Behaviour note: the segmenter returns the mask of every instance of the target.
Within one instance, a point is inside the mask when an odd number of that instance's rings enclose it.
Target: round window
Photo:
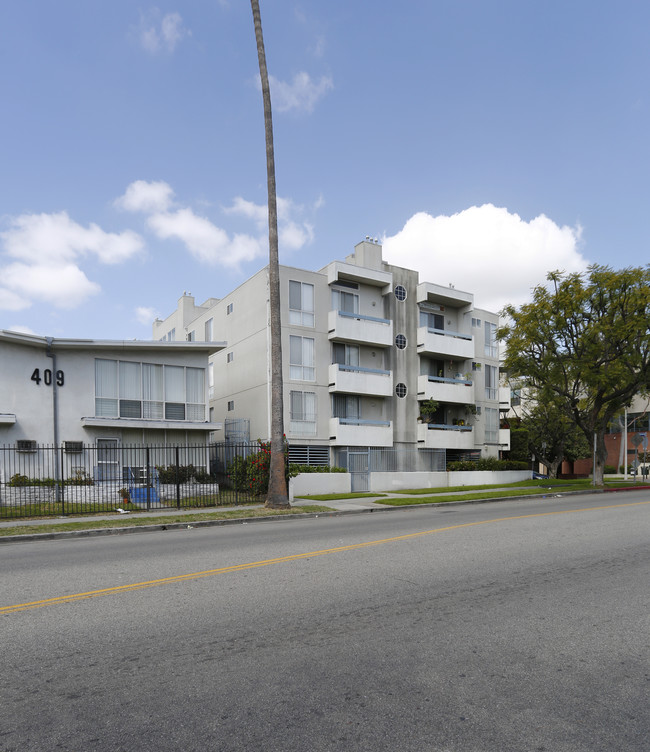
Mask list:
[[[400,301],[404,301],[407,296],[407,292],[405,288],[401,285],[397,285],[394,291],[395,297]]]
[[[407,344],[407,340],[404,334],[398,334],[395,339],[395,343],[398,349],[405,349]]]
[[[396,391],[396,395],[400,398],[404,398],[406,396],[407,392],[407,388],[405,384],[403,383],[397,383],[395,391]]]

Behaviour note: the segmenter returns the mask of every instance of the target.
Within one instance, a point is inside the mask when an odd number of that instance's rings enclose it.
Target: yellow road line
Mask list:
[[[387,543],[402,541],[448,531],[495,523],[549,516],[595,511],[650,504],[650,501],[628,503],[585,508],[574,510],[562,510],[505,517],[454,525],[371,541],[315,551],[235,565],[147,581],[112,587],[7,606],[0,607],[0,615],[33,609],[51,605],[69,603],[101,596],[130,592],[152,587],[189,581],[205,577],[229,573],[320,556],[355,550]]]

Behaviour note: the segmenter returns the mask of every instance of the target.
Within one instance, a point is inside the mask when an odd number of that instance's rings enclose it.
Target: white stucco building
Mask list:
[[[219,351],[224,345],[216,342],[209,343],[89,340],[48,338],[0,330],[0,444],[28,451],[30,446],[45,445],[69,446],[76,443],[111,446],[136,445],[206,444],[210,433],[222,429],[221,422],[211,422],[208,404],[208,357]]]
[[[474,308],[473,294],[419,279],[418,272],[384,263],[380,244],[365,240],[343,261],[334,261],[318,271],[280,267],[285,426],[292,461],[360,466],[400,464],[399,469],[444,469],[445,460],[474,456],[495,456],[509,445],[509,431],[500,429],[499,414],[510,406],[507,389],[499,390],[499,355],[496,337],[498,314]],[[180,298],[177,309],[163,321],[154,321],[153,338],[168,341],[225,340],[228,346],[210,357],[210,404],[218,421],[225,421],[225,436],[249,422],[251,439],[270,437],[270,348],[268,268],[264,268],[222,299],[211,298],[199,306],[188,293]],[[419,422],[420,404],[428,398],[440,405],[430,424]]]

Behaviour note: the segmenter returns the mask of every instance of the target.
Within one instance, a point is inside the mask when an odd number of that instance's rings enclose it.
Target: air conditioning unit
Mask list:
[[[16,450],[19,452],[36,452],[37,448],[36,440],[22,440],[16,440]]]
[[[64,441],[64,453],[82,453],[83,449],[83,442],[79,441]]]

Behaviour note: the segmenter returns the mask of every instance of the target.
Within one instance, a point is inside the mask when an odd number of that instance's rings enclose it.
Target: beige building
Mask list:
[[[359,243],[345,261],[333,261],[319,271],[280,266],[285,426],[292,461],[318,464],[330,462],[349,467],[385,469],[444,470],[446,460],[495,455],[509,446],[509,431],[499,428],[499,413],[509,407],[508,391],[499,388],[499,355],[496,337],[498,314],[474,308],[472,293],[419,280],[417,272],[385,263],[379,243],[368,241]],[[188,293],[180,298],[177,309],[163,321],[153,322],[154,340],[224,340],[227,347],[211,356],[208,376],[211,419],[224,422],[226,439],[270,437],[270,347],[268,269],[264,268],[222,299],[211,298],[199,306]],[[428,423],[419,421],[421,402],[434,399],[439,407]]]

